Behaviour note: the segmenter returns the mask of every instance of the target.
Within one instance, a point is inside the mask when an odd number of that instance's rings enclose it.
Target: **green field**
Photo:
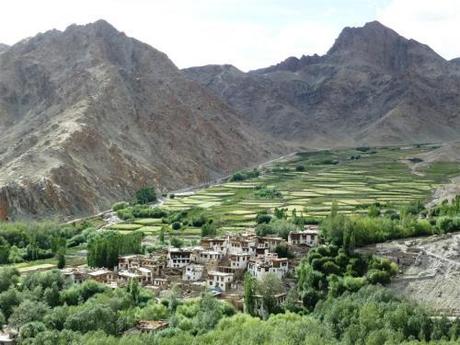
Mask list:
[[[344,214],[365,213],[368,206],[378,202],[385,208],[399,207],[417,200],[428,200],[436,187],[448,181],[449,177],[460,175],[460,163],[438,163],[430,165],[422,172],[424,176],[411,173],[411,169],[402,160],[430,150],[428,146],[409,148],[380,148],[363,152],[356,150],[323,151],[299,153],[287,161],[275,163],[262,169],[262,174],[258,178],[237,182],[227,182],[197,191],[191,195],[179,196],[166,200],[162,207],[169,211],[190,210],[195,214],[203,214],[207,217],[214,219],[223,231],[236,231],[255,225],[256,214],[261,211],[273,212],[274,208],[287,208],[290,213],[294,210],[308,216],[321,218],[329,214],[333,201],[337,201],[339,212]],[[161,219],[140,219],[131,224],[118,224],[111,227],[124,232],[140,229],[149,234],[157,233],[161,227]],[[274,188],[282,195],[272,199],[265,199],[258,196],[257,192],[263,187]],[[186,228],[181,231],[186,236],[200,235],[198,230],[190,231]],[[299,165],[305,167],[304,171],[296,171]],[[359,159],[351,158],[359,155]]]

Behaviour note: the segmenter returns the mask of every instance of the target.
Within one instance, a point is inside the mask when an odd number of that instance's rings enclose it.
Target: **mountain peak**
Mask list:
[[[377,21],[367,22],[363,27],[348,27],[344,28],[327,54],[327,59],[331,62],[352,65],[370,65],[390,73],[400,73],[405,71],[415,60],[418,65],[425,63],[440,62],[444,60],[427,46],[420,43],[414,40],[409,40],[400,35],[396,32]]]
[[[83,25],[71,24],[64,32],[73,32],[78,31],[89,32],[101,35],[116,35],[120,33],[115,27],[105,20],[101,19],[94,22]]]

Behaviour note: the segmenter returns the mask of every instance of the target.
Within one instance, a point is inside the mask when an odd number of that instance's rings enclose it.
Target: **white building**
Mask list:
[[[303,231],[290,232],[288,236],[288,245],[305,245],[310,247],[315,246],[319,244],[319,236],[320,232],[318,226],[314,225],[306,225]]]
[[[195,257],[195,261],[200,264],[204,264],[204,265],[212,263],[217,263],[223,256],[223,254],[217,251],[209,250],[202,250],[204,251],[197,252]]]
[[[230,267],[234,269],[244,270],[247,268],[249,260],[251,256],[250,254],[246,253],[240,253],[236,254],[229,255]]]
[[[275,254],[270,254],[268,255],[259,256],[255,258],[251,258],[248,263],[248,272],[257,279],[259,280],[263,279],[265,275],[269,273],[273,273],[281,279],[285,276],[288,271],[288,258],[280,258]]]
[[[184,281],[198,281],[202,279],[203,274],[204,270],[204,266],[202,265],[194,264],[190,264],[185,267],[185,268],[183,272],[182,279]]]
[[[174,248],[169,248],[168,251],[168,255],[167,257],[168,261],[167,263],[168,267],[173,268],[182,268],[186,266],[191,263],[191,258],[192,250],[188,249]]]
[[[229,290],[233,281],[234,276],[233,273],[220,272],[216,271],[210,271],[209,273],[208,271],[207,286],[209,288],[219,288],[224,292]]]

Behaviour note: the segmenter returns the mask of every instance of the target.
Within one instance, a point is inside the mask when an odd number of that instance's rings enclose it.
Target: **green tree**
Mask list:
[[[42,302],[29,300],[24,300],[21,304],[13,309],[13,312],[9,319],[9,323],[14,326],[19,328],[27,323],[35,321],[42,321],[44,316],[50,308]]]
[[[22,254],[20,250],[17,246],[14,245],[10,248],[8,260],[11,263],[19,263],[24,261],[23,258]]]
[[[153,202],[157,200],[155,189],[154,187],[146,187],[142,188],[136,192],[136,200],[138,204],[147,204]]]
[[[9,289],[11,286],[15,286],[18,283],[19,279],[19,271],[15,268],[6,267],[4,268],[0,268],[0,293],[5,291]]]
[[[245,312],[251,315],[255,315],[255,301],[256,283],[255,279],[247,272],[246,271],[244,278],[244,308]]]
[[[62,269],[64,268],[66,264],[65,251],[63,248],[59,250],[56,256],[57,258],[57,268]]]
[[[166,226],[162,226],[160,230],[159,236],[159,240],[161,244],[164,244],[165,242],[165,234]]]
[[[213,223],[207,223],[203,225],[201,229],[201,236],[204,237],[209,237],[216,236],[217,234],[217,226]]]
[[[183,246],[183,241],[180,239],[176,237],[172,237],[170,241],[170,244],[174,247],[179,248]]]
[[[130,279],[129,284],[128,282],[128,287],[127,289],[130,294],[131,297],[134,304],[138,304],[139,302],[140,290],[139,283],[137,279]]]
[[[8,242],[4,237],[0,236],[0,264],[5,264],[9,262],[10,248],[10,246]]]
[[[270,314],[280,312],[281,310],[281,306],[277,304],[276,295],[283,292],[283,285],[281,280],[276,274],[272,273],[268,273],[263,276],[262,280],[257,281],[257,292],[261,297],[261,305],[262,315],[261,315],[264,319],[268,318]]]

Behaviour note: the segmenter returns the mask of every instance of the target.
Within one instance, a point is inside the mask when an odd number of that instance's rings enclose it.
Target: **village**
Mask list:
[[[63,274],[76,283],[91,279],[104,284],[112,288],[126,286],[130,281],[135,280],[144,287],[153,291],[160,297],[164,296],[172,287],[178,287],[182,298],[189,298],[198,297],[203,291],[207,291],[216,297],[227,300],[237,307],[242,307],[243,285],[244,274],[247,272],[257,280],[261,280],[270,272],[286,282],[286,291],[290,286],[288,276],[293,277],[293,271],[296,265],[305,254],[309,248],[319,244],[319,230],[317,225],[306,225],[303,230],[290,232],[287,241],[280,237],[270,236],[256,236],[254,229],[248,229],[243,233],[234,233],[219,237],[211,238],[202,238],[200,246],[179,248],[170,247],[161,252],[147,255],[132,255],[120,256],[118,260],[118,266],[111,270],[104,268],[98,268],[78,267],[63,269]],[[279,257],[275,250],[280,245],[288,246],[290,251],[294,254],[292,258]],[[283,303],[287,293],[282,293],[277,296],[277,303]]]

